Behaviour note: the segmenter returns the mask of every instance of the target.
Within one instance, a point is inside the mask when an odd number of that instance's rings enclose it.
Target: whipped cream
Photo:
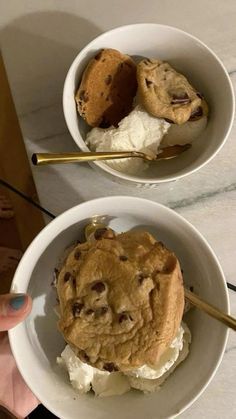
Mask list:
[[[189,345],[191,341],[191,334],[186,324],[183,321],[175,338],[168,349],[164,353],[155,367],[151,367],[146,365],[131,371],[126,375],[120,372],[111,372],[102,371],[87,364],[82,362],[74,353],[68,344],[60,355],[57,359],[58,364],[62,365],[67,369],[72,386],[81,394],[88,392],[92,388],[96,395],[102,397],[106,396],[119,395],[129,391],[131,387],[138,389],[146,393],[158,390],[165,380],[174,370],[187,356],[189,352]]]
[[[163,119],[154,117],[146,112],[141,105],[137,105],[133,111],[118,124],[118,128],[112,127],[106,129],[94,128],[87,134],[86,142],[90,149],[94,151],[139,151],[144,152],[152,156],[158,154],[158,149],[163,137],[167,132],[170,126],[170,124]],[[145,170],[149,165],[143,160],[139,158],[133,159],[122,159],[106,161],[106,164],[116,170],[132,174]]]

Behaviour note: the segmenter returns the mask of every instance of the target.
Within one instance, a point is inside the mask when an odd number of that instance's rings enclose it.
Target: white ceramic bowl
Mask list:
[[[132,391],[122,396],[99,398],[89,395],[78,396],[70,385],[68,378],[56,364],[56,359],[65,345],[57,329],[57,319],[53,309],[55,298],[51,285],[53,271],[59,257],[67,246],[82,236],[84,227],[94,214],[104,216],[112,228],[118,232],[140,228],[148,230],[176,253],[183,269],[186,283],[194,286],[195,291],[201,296],[224,311],[229,312],[228,295],[224,276],[216,257],[204,238],[200,235],[194,227],[173,211],[159,204],[146,200],[133,197],[110,197],[99,199],[81,204],[63,213],[42,230],[29,247],[23,257],[15,274],[12,287],[14,291],[31,293],[33,300],[33,309],[26,321],[10,331],[10,343],[19,369],[27,384],[43,404],[56,415],[64,419],[111,419],[144,419],[159,419],[174,417],[184,410],[200,395],[212,378],[222,358],[227,338],[227,328],[213,319],[195,309],[189,313],[186,320],[192,333],[192,342],[189,356],[168,379],[160,391],[149,395],[145,395],[136,391]]]
[[[160,183],[176,180],[194,172],[202,167],[213,158],[223,145],[231,129],[234,113],[234,95],[232,85],[228,75],[223,65],[216,55],[204,44],[200,40],[185,32],[176,28],[158,24],[136,24],[117,28],[100,35],[86,46],[77,56],[71,66],[66,77],[63,94],[63,106],[65,119],[70,132],[78,147],[83,151],[89,151],[84,141],[87,130],[86,125],[77,113],[74,96],[79,84],[83,72],[89,60],[102,48],[115,48],[126,54],[158,58],[167,61],[177,69],[185,74],[197,89],[204,94],[210,108],[210,118],[206,129],[202,135],[194,144],[191,150],[176,159],[158,163],[139,175],[133,176],[116,171],[102,162],[92,163],[93,167],[114,180],[124,183],[135,183],[139,186],[154,186]]]

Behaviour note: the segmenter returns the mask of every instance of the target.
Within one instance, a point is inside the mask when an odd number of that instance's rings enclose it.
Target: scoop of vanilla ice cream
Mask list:
[[[179,357],[179,354],[183,347],[184,342],[183,337],[185,332],[183,326],[181,325],[175,338],[172,342],[169,347],[162,355],[157,365],[153,367],[146,365],[136,369],[133,369],[129,374],[129,375],[137,377],[151,379],[155,379],[161,377],[165,372],[169,370]]]
[[[189,143],[191,143],[199,137],[205,129],[207,124],[207,118],[208,117],[204,116],[198,120],[194,121],[190,121],[181,125],[173,124],[172,123],[167,133],[164,137],[161,143],[161,147],[171,146],[176,144],[183,145]]]
[[[112,127],[107,129],[93,128],[87,135],[86,142],[90,149],[94,151],[139,151],[144,152],[152,156],[158,154],[158,148],[164,135],[166,134],[171,124],[162,119],[154,117],[146,112],[141,105],[137,105],[131,113],[120,122],[118,128]],[[139,158],[133,159],[122,159],[106,161],[106,164],[113,168],[113,169],[131,174],[135,174],[144,170],[148,167],[148,164],[143,160]]]
[[[120,395],[130,390],[130,385],[128,380],[126,376],[119,372],[114,372],[110,373],[105,371],[102,371],[87,364],[82,362],[73,352],[68,344],[63,351],[60,357],[57,358],[57,363],[64,366],[67,369],[72,386],[81,394],[83,394],[90,391],[91,386],[97,396],[105,396]]]
[[[65,367],[68,372],[72,386],[81,394],[88,392],[92,388],[96,395],[102,397],[116,395],[120,395],[130,390],[131,387],[146,392],[150,392],[158,390],[160,386],[179,364],[187,357],[189,350],[189,345],[191,341],[191,334],[186,324],[183,321],[177,335],[156,366],[152,367],[145,365],[125,375],[120,372],[114,372],[110,373],[105,371],[100,370],[82,362],[73,352],[69,345],[66,346],[60,357],[57,358],[57,362]]]
[[[161,386],[176,368],[181,362],[183,362],[188,355],[189,351],[189,346],[191,342],[191,333],[187,325],[182,321],[181,329],[185,330],[182,337],[182,343],[180,346],[180,340],[176,337],[173,342],[175,341],[178,346],[183,348],[179,352],[177,357],[175,361],[169,369],[162,368],[162,371],[167,370],[158,378],[154,379],[150,379],[151,377],[147,378],[143,378],[131,376],[129,376],[129,380],[131,387],[137,389],[146,393],[154,392],[159,390]],[[182,330],[176,335],[179,336],[182,334]],[[160,364],[158,364],[159,368],[160,370]],[[156,370],[158,368],[158,367],[154,369]]]

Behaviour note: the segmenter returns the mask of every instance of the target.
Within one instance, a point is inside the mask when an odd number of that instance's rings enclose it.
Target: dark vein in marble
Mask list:
[[[60,102],[56,102],[48,105],[43,105],[37,108],[35,108],[26,112],[21,114],[20,112],[18,115],[19,118],[24,118],[36,113],[41,112],[39,111],[45,110],[58,105],[60,104]]]
[[[236,350],[236,345],[235,345],[231,347],[230,347],[225,350],[225,354],[226,354],[235,350]]]
[[[56,133],[54,134],[48,135],[41,137],[33,139],[33,141],[37,143],[39,141],[48,140],[52,139],[56,137],[62,136],[66,134],[69,134],[68,130],[64,130],[66,131]]]
[[[188,207],[197,204],[206,199],[208,199],[214,197],[219,194],[231,192],[236,190],[236,183],[233,183],[229,185],[212,191],[203,193],[192,198],[185,198],[181,200],[172,202],[168,202],[168,206],[173,209],[178,209]]]

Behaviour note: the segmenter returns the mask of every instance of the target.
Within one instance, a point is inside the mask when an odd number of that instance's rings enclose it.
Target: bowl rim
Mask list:
[[[78,214],[78,208],[95,207],[96,212],[96,204],[104,203],[104,212],[107,204],[113,201],[113,207],[117,201],[122,204],[122,201],[131,208],[135,208],[139,204],[145,204],[145,206],[152,206],[156,210],[159,208],[165,211],[165,213],[175,217],[188,227],[196,237],[202,241],[219,271],[221,277],[222,295],[224,297],[226,306],[225,311],[229,314],[230,310],[229,297],[226,281],[223,271],[217,257],[209,244],[202,234],[188,221],[182,216],[173,210],[159,203],[143,198],[127,196],[116,196],[112,197],[103,197],[84,202],[69,209],[61,214],[44,227],[31,243],[24,254],[18,266],[13,279],[10,292],[15,292],[16,286],[21,289],[16,292],[27,292],[28,286],[32,272],[41,255],[52,241],[63,231],[80,220]],[[24,322],[9,331],[9,339],[12,352],[19,370],[23,378],[38,399],[54,414],[58,416],[59,412],[53,407],[53,402],[46,400],[41,400],[41,394],[38,393],[36,382],[31,380],[30,368],[25,368],[25,358],[22,360],[18,353],[18,344],[19,334],[22,341],[27,339]],[[219,355],[212,370],[203,386],[188,403],[182,405],[178,413],[178,415],[190,407],[202,394],[213,378],[222,360],[227,342],[229,332],[226,327],[221,334],[221,342],[218,346]],[[18,285],[18,276],[21,282]],[[69,418],[67,415],[63,419]],[[170,418],[177,416],[173,415]]]
[[[215,157],[224,145],[229,135],[233,125],[235,110],[235,97],[232,83],[228,73],[223,63],[213,50],[202,41],[193,35],[183,30],[173,26],[156,23],[135,23],[116,27],[110,30],[104,32],[96,37],[83,47],[74,59],[70,66],[65,79],[63,89],[62,100],[63,112],[67,127],[73,139],[79,148],[83,151],[90,151],[90,150],[85,143],[80,134],[79,134],[78,138],[74,135],[70,125],[70,113],[66,106],[67,98],[67,93],[72,74],[77,67],[82,55],[86,52],[90,50],[94,43],[110,34],[127,30],[135,27],[141,29],[147,26],[166,28],[179,33],[183,34],[197,43],[205,49],[217,62],[222,69],[230,90],[229,99],[231,103],[231,115],[229,124],[225,136],[214,152],[204,161],[199,165],[192,169],[186,169],[186,172],[178,175],[167,176],[162,179],[148,179],[120,172],[101,162],[94,162],[90,165],[94,165],[107,173],[111,176],[122,179],[124,181],[133,182],[141,184],[159,184],[177,180],[194,173],[205,166],[207,164]]]

